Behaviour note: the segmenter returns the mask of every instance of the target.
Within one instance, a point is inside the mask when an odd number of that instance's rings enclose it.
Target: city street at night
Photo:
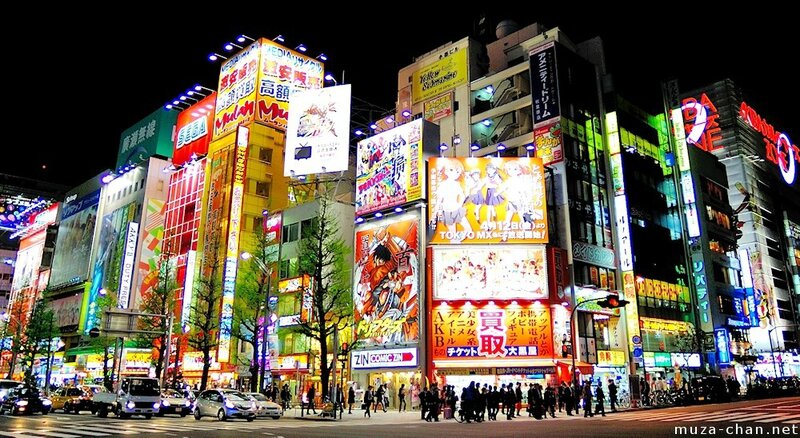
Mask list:
[[[557,418],[538,421],[526,416],[509,421],[500,416],[498,421],[478,424],[460,424],[453,420],[441,420],[438,424],[420,421],[418,413],[375,412],[370,420],[363,418],[363,411],[345,414],[343,420],[303,420],[290,417],[291,413],[279,420],[235,421],[220,422],[212,419],[195,420],[191,418],[168,417],[149,420],[138,418],[123,420],[114,418],[100,419],[87,414],[78,416],[57,414],[28,417],[0,416],[0,437],[45,437],[76,438],[88,436],[195,437],[236,437],[242,435],[293,438],[318,437],[436,437],[449,436],[472,437],[510,437],[540,435],[559,437],[669,437],[685,435],[748,436],[797,436],[800,431],[800,397],[659,409],[649,409],[615,413],[593,418],[568,417],[563,413],[557,413]]]

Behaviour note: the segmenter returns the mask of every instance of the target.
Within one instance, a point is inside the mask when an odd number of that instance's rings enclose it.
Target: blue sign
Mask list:
[[[643,357],[643,349],[639,347],[633,349],[633,354],[634,358],[639,358]]]
[[[721,328],[715,330],[715,339],[717,351],[720,364],[728,364],[731,362],[730,353],[730,344],[729,335],[727,329]]]
[[[758,327],[760,324],[760,320],[758,315],[758,311],[756,305],[755,292],[754,288],[745,288],[746,315],[749,319],[750,327]]]
[[[635,344],[641,344],[641,337],[637,335],[634,335],[632,338],[632,342]]]

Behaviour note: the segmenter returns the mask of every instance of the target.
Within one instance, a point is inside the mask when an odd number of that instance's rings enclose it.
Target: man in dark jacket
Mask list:
[[[605,417],[604,405],[605,395],[600,381],[596,390],[596,397],[597,403],[596,410],[595,414],[601,413]]]
[[[608,391],[610,402],[610,406],[611,412],[617,412],[616,405],[617,407],[617,387],[615,384],[613,379],[608,379]]]
[[[544,393],[544,403],[545,411],[544,413],[545,419],[549,411],[551,417],[555,419],[556,392],[549,384]]]
[[[573,395],[571,387],[565,382],[562,382],[560,389],[561,393],[560,398],[563,398],[563,403],[565,407],[568,416],[572,416],[572,412],[575,406],[575,403],[573,399]]]
[[[421,417],[422,420],[426,420],[426,415],[428,408],[428,399],[430,394],[427,387],[424,387],[422,391],[419,394],[420,403]]]
[[[505,394],[505,398],[503,403],[506,408],[507,421],[514,418],[514,406],[516,402],[516,398],[514,390],[512,384],[508,384],[508,389]]]
[[[348,401],[348,413],[352,415],[352,408],[355,403],[356,399],[355,392],[353,385],[350,385],[348,392],[347,403]]]
[[[587,380],[583,386],[583,400],[584,418],[589,416],[593,417],[594,415],[592,412],[592,393],[591,382]]]
[[[312,384],[308,389],[307,394],[307,401],[306,414],[310,414],[310,410],[313,409],[314,414],[317,414],[315,407],[315,388]]]
[[[517,381],[517,385],[515,390],[516,406],[516,416],[520,416],[520,413],[522,405],[523,396],[521,388],[521,383]]]

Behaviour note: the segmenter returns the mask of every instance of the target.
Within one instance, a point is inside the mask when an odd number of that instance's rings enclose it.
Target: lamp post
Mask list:
[[[573,320],[575,313],[580,307],[582,305],[593,302],[598,302],[599,305],[604,308],[618,308],[623,307],[629,303],[627,300],[620,300],[616,294],[608,294],[608,295],[579,302],[577,302],[570,314],[570,328],[574,329],[573,324]],[[577,343],[573,341],[572,362],[572,378],[573,386],[577,387],[576,361]],[[573,282],[573,291],[574,293],[575,286]]]
[[[775,378],[779,377],[778,374],[778,370],[777,365],[775,359],[775,353],[774,346],[772,338],[772,332],[777,329],[782,328],[795,328],[800,327],[800,324],[790,324],[792,325],[776,326],[768,329],[768,336],[770,344],[771,359],[773,363],[773,369],[775,373]],[[783,362],[781,359],[781,376],[783,376]]]
[[[262,344],[260,354],[259,376],[257,376],[259,380],[259,388],[262,393],[266,390],[264,385],[265,375],[266,361],[268,346],[268,325],[271,321],[270,320],[269,300],[270,296],[271,280],[273,269],[265,265],[263,261],[247,252],[243,252],[240,257],[244,260],[250,260],[256,263],[262,273],[267,279],[264,303],[264,321],[261,326],[262,334]]]

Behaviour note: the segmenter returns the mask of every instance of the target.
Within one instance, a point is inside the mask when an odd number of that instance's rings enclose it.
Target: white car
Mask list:
[[[270,417],[276,420],[280,418],[282,414],[282,410],[280,405],[267,399],[263,394],[257,393],[247,393],[257,404],[257,417]]]

